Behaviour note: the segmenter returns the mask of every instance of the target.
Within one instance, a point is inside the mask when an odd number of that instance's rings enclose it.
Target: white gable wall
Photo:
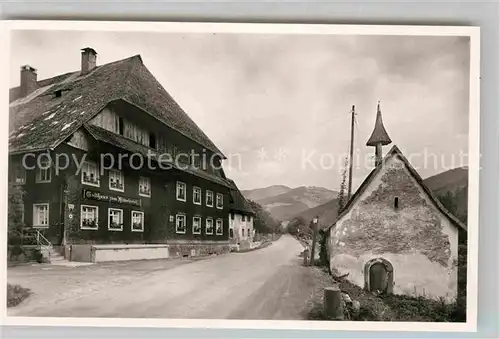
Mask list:
[[[254,235],[253,217],[246,215],[245,217],[243,214],[237,213],[231,214],[230,212],[229,217],[229,227],[233,229],[234,239],[239,243],[242,241],[247,241],[252,242]],[[245,219],[243,222],[243,217]],[[231,217],[234,216],[234,218]]]
[[[394,283],[393,292],[397,294],[422,295],[453,299],[457,292],[457,271],[455,264],[458,254],[458,229],[433,203],[400,159],[394,157],[387,159],[385,167],[378,172],[348,212],[338,220],[334,226],[330,228],[329,246],[330,264],[332,271],[340,275],[348,274],[347,279],[359,286],[363,287],[365,283],[364,268],[369,259],[384,258],[392,264],[394,271]],[[399,198],[399,208],[394,207],[394,197]]]

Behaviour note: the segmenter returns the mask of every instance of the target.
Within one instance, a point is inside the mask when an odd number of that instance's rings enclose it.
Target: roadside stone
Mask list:
[[[356,300],[355,299],[352,303],[352,306],[351,306],[354,313],[359,313],[360,309],[360,302]]]
[[[349,295],[346,293],[342,293],[342,297],[345,304],[349,306],[352,305],[352,301],[353,302]]]

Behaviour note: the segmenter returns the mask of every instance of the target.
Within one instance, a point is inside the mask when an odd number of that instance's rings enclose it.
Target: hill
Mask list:
[[[468,203],[467,195],[468,191],[468,172],[467,168],[458,168],[446,171],[430,177],[424,180],[425,183],[441,201],[449,211],[464,222],[466,222]],[[309,222],[315,216],[319,216],[319,227],[324,228],[330,226],[335,220],[337,216],[338,204],[337,197],[327,202],[319,205],[315,207],[298,212],[289,219],[302,218],[305,222]]]
[[[449,191],[454,192],[464,187],[468,186],[468,170],[465,166],[460,168],[457,168],[446,171],[430,177],[424,180],[425,184],[436,194],[439,195],[445,193]]]
[[[467,224],[468,196],[468,169],[465,167],[461,167],[446,171],[430,177],[424,180],[426,184],[434,193],[448,210],[463,222]]]
[[[282,185],[275,185],[267,187],[248,190],[242,190],[241,192],[247,199],[252,200],[257,202],[262,199],[279,195],[290,191],[292,188]]]
[[[338,199],[336,198],[317,206],[313,208],[308,209],[297,214],[292,219],[299,217],[301,217],[306,223],[312,220],[317,215],[319,219],[319,227],[320,229],[329,227],[337,217],[338,211]]]
[[[296,214],[322,204],[330,200],[338,194],[335,191],[320,187],[307,187],[303,186],[286,190],[287,186],[272,186],[268,188],[242,192],[246,198],[257,202],[266,208],[276,220],[286,221]],[[273,190],[276,191],[282,191],[281,194],[270,196],[265,196]],[[251,199],[256,196],[264,196],[259,199]]]

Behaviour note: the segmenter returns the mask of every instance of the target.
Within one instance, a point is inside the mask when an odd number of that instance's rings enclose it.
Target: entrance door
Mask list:
[[[371,265],[369,274],[370,284],[369,284],[371,292],[377,292],[377,291],[382,293],[386,292],[387,288],[387,277],[388,273],[386,268],[383,263],[375,263]]]

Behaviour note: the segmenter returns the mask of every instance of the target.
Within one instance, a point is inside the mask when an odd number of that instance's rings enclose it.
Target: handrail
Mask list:
[[[52,245],[49,240],[45,238],[42,233],[38,230],[36,230],[37,234],[37,243],[40,247],[43,246],[47,247],[50,249],[52,249]],[[41,243],[43,240],[44,244]]]

